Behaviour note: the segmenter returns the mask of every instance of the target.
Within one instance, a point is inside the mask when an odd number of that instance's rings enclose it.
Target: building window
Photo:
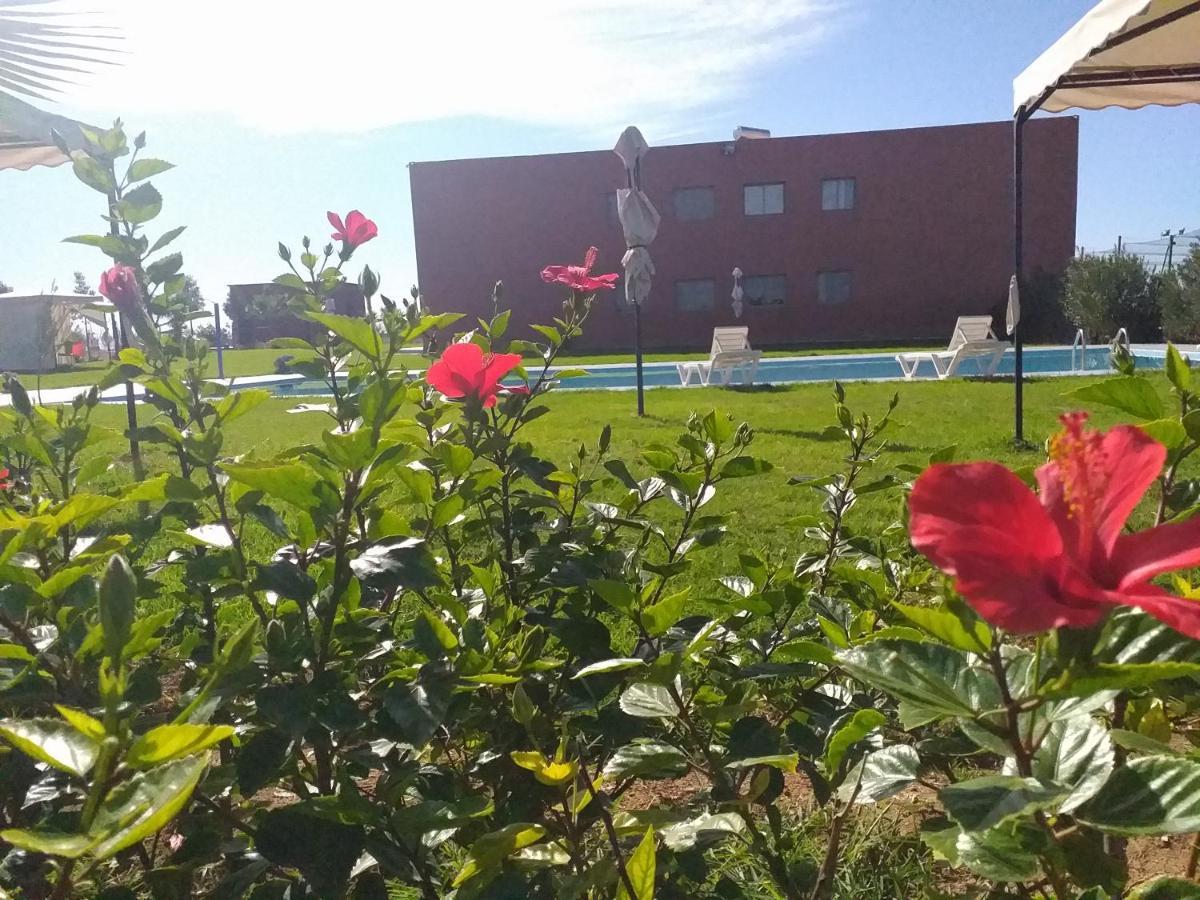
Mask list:
[[[825,304],[840,304],[850,300],[852,279],[850,271],[824,271],[817,274],[817,286],[818,302]]]
[[[784,211],[784,183],[779,183],[744,185],[744,211],[746,216],[780,214]]]
[[[760,276],[750,276],[743,279],[742,283],[745,301],[752,306],[772,306],[784,304],[786,297],[786,278],[782,275],[762,275]]]
[[[609,225],[620,225],[618,211],[617,192],[608,192],[606,195],[606,212],[607,220]]]
[[[685,187],[677,189],[673,192],[673,203],[675,218],[680,221],[694,221],[705,220],[713,218],[715,213],[715,203],[713,187]]]
[[[715,288],[715,283],[713,279],[689,279],[675,282],[675,300],[677,309],[684,312],[710,311],[714,308]]]
[[[822,210],[846,210],[853,209],[855,205],[856,183],[855,178],[836,178],[822,180]]]

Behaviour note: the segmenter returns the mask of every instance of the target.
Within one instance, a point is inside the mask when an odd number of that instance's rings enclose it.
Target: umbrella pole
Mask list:
[[[636,377],[637,393],[637,413],[639,417],[644,416],[643,367],[643,360],[641,340],[640,311],[640,303],[634,303],[635,340]]]
[[[1023,127],[1027,111],[1023,105],[1015,114],[1013,126],[1013,261],[1018,290],[1022,288],[1023,248]],[[1014,441],[1018,444],[1023,443],[1023,341],[1021,325],[1018,321],[1013,330],[1014,346]]]

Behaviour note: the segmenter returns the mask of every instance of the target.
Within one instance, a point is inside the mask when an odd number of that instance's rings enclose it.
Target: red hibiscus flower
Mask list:
[[[350,251],[376,237],[378,233],[377,225],[357,210],[353,210],[347,214],[344,223],[340,216],[331,211],[327,212],[328,219],[335,230],[332,234],[332,238],[342,242],[344,251]]]
[[[99,292],[123,312],[128,312],[137,306],[140,300],[140,291],[135,270],[131,267],[126,265],[115,265],[100,276],[99,283]]]
[[[559,265],[545,267],[540,274],[543,282],[564,284],[573,290],[585,293],[593,293],[602,289],[613,289],[618,278],[618,273],[594,276],[589,273],[597,258],[598,250],[595,246],[588,248],[583,266]]]
[[[1035,494],[1014,473],[995,463],[944,464],[932,466],[918,478],[910,498],[912,544],[955,581],[956,588],[984,619],[1013,633],[1030,633],[1063,626],[1089,627],[1099,622],[1114,605],[1137,606],[1178,631],[1200,639],[1200,602],[1174,596],[1149,581],[1156,575],[1200,564],[1200,517],[1135,533],[1121,533],[1125,522],[1160,471],[1167,451],[1134,426],[1118,426],[1105,433],[1085,428],[1086,412],[1063,415],[1064,430],[1051,441],[1050,461],[1036,472],[1040,492]]]
[[[475,343],[457,343],[449,346],[442,355],[439,361],[430,366],[426,374],[427,382],[449,399],[471,398],[480,402],[484,408],[492,408],[496,402],[496,396],[501,390],[500,381],[506,374],[521,364],[521,356],[517,354],[487,354]]]
[[[10,471],[7,467],[0,467],[0,492],[6,491],[11,488]]]

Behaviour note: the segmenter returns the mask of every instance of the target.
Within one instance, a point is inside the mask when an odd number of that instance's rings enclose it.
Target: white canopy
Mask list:
[[[71,150],[81,149],[85,142],[79,123],[71,119],[42,111],[0,91],[0,170],[9,169],[26,170],[36,165],[56,166],[69,161],[69,157],[62,153],[55,144],[51,135],[52,130],[57,130]]]
[[[1114,106],[1132,109],[1150,105],[1173,106],[1200,101],[1200,2],[1196,0],[1102,0],[1014,80],[1014,113],[1039,109],[1057,113],[1070,108],[1095,109]]]

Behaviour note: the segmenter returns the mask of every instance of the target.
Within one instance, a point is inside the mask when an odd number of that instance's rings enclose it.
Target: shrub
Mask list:
[[[1111,340],[1123,326],[1133,341],[1156,341],[1161,332],[1157,279],[1150,273],[1141,257],[1124,253],[1115,253],[1107,256],[1086,255],[1074,258],[1067,269],[1063,299],[1066,316],[1075,326],[1083,329],[1090,342]]]
[[[636,898],[737,895],[742,889],[725,865],[736,849],[765,893],[790,899],[831,897],[856,811],[920,783],[935,799],[920,836],[937,857],[1025,896],[1120,893],[1128,875],[1103,840],[1200,830],[1200,764],[1174,739],[1196,709],[1200,660],[1198,588],[1177,574],[1172,595],[1149,579],[1200,563],[1199,486],[1178,465],[1198,449],[1190,368],[1172,348],[1166,362],[1175,418],[1150,380],[1130,373],[1080,388],[1076,400],[1107,405],[1139,420],[1099,436],[1068,415],[1034,492],[1020,476],[992,463],[954,464],[952,448],[937,452],[927,470],[889,466],[885,445],[896,400],[879,416],[854,411],[836,384],[827,438],[842,445],[838,472],[789,479],[822,499],[819,513],[794,520],[796,552],[778,560],[741,546],[736,569],[711,582],[692,578],[694,564],[727,536],[728,518],[708,505],[730,479],[768,476],[750,428],[717,411],[693,414],[672,445],[651,444],[622,460],[605,425],[556,462],[526,436],[559,378],[551,364],[587,324],[596,290],[573,288],[537,343],[508,339],[508,311],[459,333],[421,379],[399,370],[400,350],[434,327],[450,337],[459,319],[386,303],[375,321],[324,313],[324,301],[375,226],[358,212],[346,217],[339,247],[298,255],[280,244],[289,309],[324,331],[293,367],[328,386],[327,425],[319,440],[272,456],[229,456],[223,431],[267,397],[205,380],[208,347],[173,328],[172,282],[141,231],[162,206],[132,175],[166,166],[150,159],[118,180],[112,163],[127,151],[120,128],[96,135],[76,174],[103,194],[115,193],[121,236],[83,236],[118,263],[101,283],[140,337],[103,381],[139,380],[159,413],[140,433],[170,448],[166,469],[115,487],[103,477],[113,459],[96,455],[98,385],[69,405],[42,410],[11,377],[12,410],[0,411],[0,741],[0,887],[29,897],[279,897]],[[797,851],[798,830],[780,802],[791,779],[803,776],[827,826],[814,856]],[[910,491],[909,522],[867,534],[854,526],[860,496]],[[1128,533],[1123,522],[1151,482],[1157,482],[1156,528]],[[685,777],[684,788],[629,804],[634,787]]]
[[[1179,264],[1173,273],[1163,274],[1162,310],[1163,334],[1170,341],[1193,343],[1200,342],[1200,245],[1196,245]]]

